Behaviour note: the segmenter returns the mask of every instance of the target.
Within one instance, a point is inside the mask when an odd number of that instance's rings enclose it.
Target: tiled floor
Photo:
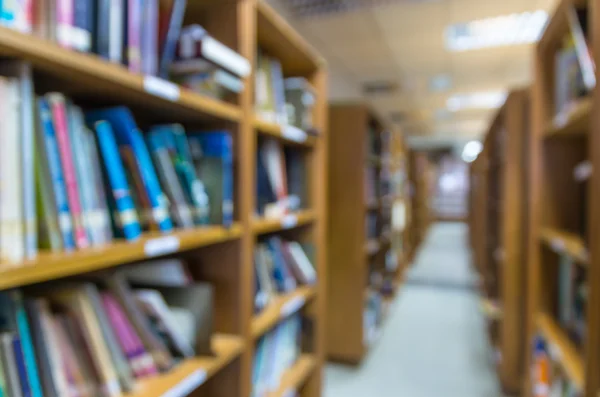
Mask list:
[[[494,397],[501,396],[492,363],[492,353],[488,344],[484,321],[480,314],[476,295],[472,287],[476,278],[470,268],[466,239],[466,227],[461,224],[444,223],[432,226],[427,239],[408,275],[408,282],[401,288],[384,328],[383,334],[361,366],[354,368],[338,365],[329,365],[326,370],[325,397]]]

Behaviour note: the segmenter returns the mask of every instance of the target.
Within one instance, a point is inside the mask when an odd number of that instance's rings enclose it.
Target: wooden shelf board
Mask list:
[[[317,137],[310,135],[306,134],[306,139],[299,140],[293,137],[287,137],[284,132],[282,127],[278,124],[269,122],[255,118],[253,121],[253,125],[256,130],[260,134],[275,138],[287,144],[292,145],[306,147],[313,147],[317,141]]]
[[[307,76],[318,68],[325,65],[325,61],[316,51],[313,47],[309,44],[280,16],[263,0],[257,1],[257,37],[258,45],[272,55],[278,58],[281,63],[284,75],[289,76]]]
[[[253,221],[252,228],[255,234],[262,234],[273,233],[309,224],[315,220],[315,214],[313,210],[301,210],[279,218],[258,218]]]
[[[135,108],[140,106],[152,116],[154,111],[163,119],[167,116],[174,121],[182,122],[213,118],[237,121],[241,120],[241,109],[237,106],[180,88],[179,98],[172,100],[146,91],[144,76],[129,72],[126,67],[108,62],[93,54],[86,54],[62,48],[54,43],[28,34],[24,34],[8,28],[0,27],[0,52],[4,56],[12,56],[32,63],[35,69],[49,74],[57,78],[55,84],[64,83],[64,91],[75,96],[109,99]]]
[[[316,366],[316,358],[310,354],[302,354],[297,360],[294,365],[285,371],[282,377],[278,390],[273,392],[267,393],[266,397],[284,397],[292,395],[293,391],[298,390],[306,381],[313,372]]]
[[[178,230],[170,234],[146,233],[136,242],[117,241],[103,247],[95,247],[68,253],[40,253],[37,258],[11,268],[7,263],[3,265],[4,270],[0,271],[0,289],[6,289],[95,271],[135,261],[192,249],[236,239],[242,235],[242,227],[237,223],[228,229],[219,226],[215,226],[186,230]]]
[[[590,129],[590,117],[592,106],[592,98],[584,98],[572,107],[568,113],[550,122],[544,133],[545,137],[568,136],[586,136]]]
[[[212,342],[212,346],[214,353],[214,357],[198,357],[185,360],[174,368],[166,373],[153,377],[139,381],[135,390],[131,393],[124,395],[127,397],[146,397],[170,395],[187,395],[198,387],[241,354],[244,348],[244,342],[241,337],[217,334],[213,336]]]
[[[574,344],[556,321],[550,316],[544,313],[538,313],[536,318],[537,322],[537,327],[549,345],[558,352],[558,358],[566,374],[579,390],[583,390],[585,379],[584,361]]]
[[[579,263],[583,265],[589,265],[589,255],[582,238],[576,234],[552,228],[541,228],[540,235],[541,240],[546,244],[554,251],[560,254],[565,254],[571,257]]]
[[[251,327],[251,334],[255,340],[263,335],[284,319],[301,309],[316,293],[316,286],[302,286],[290,293],[276,297],[271,303],[259,313],[253,317]]]

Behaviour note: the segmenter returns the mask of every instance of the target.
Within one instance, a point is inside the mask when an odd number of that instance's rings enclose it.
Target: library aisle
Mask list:
[[[478,297],[473,286],[475,275],[470,268],[466,240],[467,226],[460,223],[439,223],[432,226],[421,249],[416,258],[416,263],[407,276],[407,282],[400,290],[380,339],[360,367],[352,368],[344,366],[330,365],[326,368],[325,397],[346,397],[371,395],[381,397],[437,397],[496,397],[501,395],[493,365],[492,351],[488,341],[484,320],[479,311]]]

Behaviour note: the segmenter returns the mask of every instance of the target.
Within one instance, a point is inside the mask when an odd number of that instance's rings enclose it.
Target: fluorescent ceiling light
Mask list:
[[[483,147],[482,143],[478,141],[471,141],[467,143],[466,143],[463,149],[462,156],[461,156],[464,161],[469,163],[475,160],[481,151],[482,151]]]
[[[474,92],[466,94],[457,94],[452,96],[447,99],[446,103],[447,109],[454,112],[466,109],[491,109],[498,108],[503,105],[504,101],[506,100],[507,94],[505,91],[482,91],[480,92]]]
[[[446,74],[440,74],[431,78],[429,82],[429,90],[433,92],[437,92],[446,91],[451,88],[452,84],[452,80],[450,76]]]
[[[548,13],[542,10],[537,11],[511,14],[477,20],[452,25],[446,28],[445,35],[445,40],[446,48],[451,51],[464,51],[503,46],[533,43],[539,40],[549,18]]]

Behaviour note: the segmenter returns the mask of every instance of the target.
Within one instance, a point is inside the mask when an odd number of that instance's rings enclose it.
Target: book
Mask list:
[[[297,285],[297,281],[294,277],[291,271],[290,266],[284,255],[283,250],[282,241],[279,237],[273,236],[266,239],[266,244],[272,257],[273,265],[273,269],[272,276],[279,292],[287,293],[296,289]]]
[[[267,216],[272,216],[279,217],[288,212],[288,202],[287,179],[285,173],[286,168],[284,155],[282,145],[274,139],[265,139],[259,143],[258,155],[261,157],[262,164],[264,165],[269,184],[271,189],[274,193],[277,200],[271,211],[265,211]],[[270,215],[268,212],[272,212]]]
[[[313,111],[316,99],[316,96],[312,88],[306,79],[302,77],[293,77],[291,78],[286,78],[284,82],[286,105],[287,123],[307,132],[314,132]]]
[[[92,51],[105,60],[110,60],[110,42],[111,18],[113,10],[111,10],[111,4],[112,0],[94,0],[94,17],[92,47]]]
[[[182,29],[177,47],[177,56],[178,60],[193,60],[204,59],[242,78],[248,77],[251,71],[251,66],[249,61],[238,53],[220,42],[209,35],[203,27],[197,24],[193,24]]]
[[[155,364],[162,370],[167,370],[172,366],[173,360],[171,355],[164,343],[153,333],[147,318],[143,314],[135,302],[134,295],[123,274],[124,273],[114,272],[112,274],[105,277],[104,281],[123,309],[143,343],[145,348],[151,355]]]
[[[176,258],[167,258],[165,259],[160,259],[144,262],[127,267],[123,270],[127,279],[132,283],[155,286],[186,286],[194,282],[187,265],[183,260]]]
[[[73,48],[72,35],[74,23],[74,4],[75,0],[56,0],[55,2],[57,23],[56,24],[56,31],[55,36],[59,45],[65,48]]]
[[[22,180],[22,207],[24,242],[24,258],[32,259],[37,253],[38,247],[37,234],[37,221],[35,187],[35,142],[34,117],[34,97],[31,65],[25,62],[14,60],[3,60],[0,64],[0,74],[9,77],[16,78],[18,94],[18,119],[20,146],[20,157],[21,165],[17,170]]]
[[[13,344],[16,338],[15,334],[11,332],[2,332],[0,335],[0,348],[2,364],[4,371],[6,391],[7,396],[22,397],[23,395],[20,383],[19,374],[17,367],[17,361]]]
[[[312,284],[316,282],[317,275],[314,267],[301,245],[297,242],[283,242],[282,249],[289,265],[297,281],[303,284]]]
[[[275,98],[272,83],[273,83],[271,75],[272,75],[270,57],[264,53],[260,48],[257,53],[257,63],[255,69],[255,111],[260,118],[268,122],[278,122],[276,111]]]
[[[257,163],[256,172],[256,211],[257,215],[264,216],[273,212],[271,208],[276,207],[277,198],[271,185],[263,157],[258,153],[256,159],[256,165]],[[276,213],[282,211],[275,211]]]
[[[587,38],[588,30],[588,13],[587,8],[576,8],[571,4],[567,9],[567,18],[579,66],[581,70],[583,82],[587,89],[591,91],[595,88],[596,82],[595,65],[594,60],[591,54],[590,46]]]
[[[124,57],[123,57],[129,70],[134,73],[140,73],[142,69],[141,64],[142,63],[141,56],[142,26],[143,0],[126,0],[124,23],[124,34],[125,39],[123,47],[125,52]]]
[[[172,81],[183,87],[204,95],[221,100],[227,99],[229,95],[241,93],[245,87],[242,79],[220,69],[186,75],[176,75],[172,77]]]
[[[103,167],[106,183],[111,192],[107,196],[109,199],[109,204],[114,211],[111,220],[115,229],[124,237],[128,240],[135,240],[139,238],[141,234],[141,230],[138,218],[134,210],[134,206],[125,177],[122,161],[118,155],[118,147],[109,122],[101,121],[96,123],[94,127],[96,132],[97,142],[103,161]]]
[[[168,78],[170,65],[175,58],[177,44],[181,31],[187,3],[187,0],[175,0],[168,3],[160,3],[159,45],[160,47],[159,74],[160,78]]]
[[[93,5],[93,0],[73,0],[73,10],[72,25],[70,29],[70,47],[81,52],[90,52],[92,48],[92,36],[94,12]]]
[[[158,46],[159,48],[158,42],[159,4],[158,0],[143,0],[142,12],[141,33],[141,73],[148,75],[157,75],[158,71]]]
[[[46,95],[52,114],[52,120],[57,140],[62,168],[64,173],[64,177],[68,201],[73,224],[73,232],[76,246],[79,248],[85,248],[89,246],[89,242],[84,225],[78,185],[69,136],[65,98],[61,93],[51,93]]]
[[[271,88],[273,91],[274,106],[276,122],[283,125],[287,124],[287,114],[286,107],[285,90],[283,74],[281,63],[278,59],[270,56],[269,63],[270,61],[271,83]]]
[[[122,63],[123,61],[125,31],[124,30],[125,11],[127,6],[126,3],[127,0],[109,0],[110,3],[108,11],[109,21],[108,28],[109,26],[108,35],[108,60],[115,63]],[[105,0],[97,0],[101,2]]]
[[[295,211],[306,207],[308,203],[307,170],[305,155],[302,151],[299,151],[295,148],[287,147],[284,149],[285,167],[288,196],[288,204],[290,210]]]
[[[165,136],[160,129],[152,129],[147,136],[147,141],[158,172],[158,176],[165,189],[166,194],[171,207],[171,212],[178,226],[184,228],[190,228],[194,226],[194,215],[190,204],[186,199],[185,193],[176,172],[175,165],[171,156]]]
[[[222,225],[228,227],[232,225],[234,213],[233,188],[233,141],[229,131],[212,131],[193,134],[188,137],[190,144],[192,158],[198,174],[204,184],[210,205],[210,223]]]
[[[23,260],[26,254],[25,247],[25,229],[23,223],[24,208],[23,203],[23,191],[21,137],[21,122],[19,81],[15,78],[1,78],[0,83],[0,89],[5,99],[2,109],[3,130],[0,136],[0,145],[2,152],[0,159],[0,252],[0,260],[15,264]]]

